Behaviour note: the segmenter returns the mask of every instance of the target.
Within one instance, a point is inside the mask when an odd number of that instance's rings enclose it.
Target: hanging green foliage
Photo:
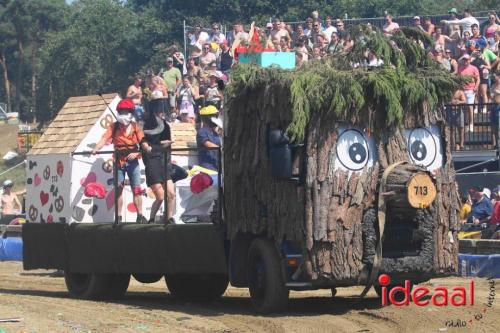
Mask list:
[[[349,52],[320,61],[310,61],[298,70],[282,70],[278,68],[262,68],[256,65],[237,65],[232,74],[232,83],[228,86],[227,95],[229,104],[245,95],[248,90],[264,89],[276,84],[289,91],[291,96],[291,110],[284,110],[292,113],[286,132],[293,141],[304,140],[306,127],[314,113],[341,121],[355,122],[366,124],[370,112],[385,120],[385,126],[397,125],[402,123],[406,113],[438,112],[442,105],[449,102],[453,94],[466,80],[439,68],[437,64],[427,57],[427,53],[417,41],[432,42],[424,34],[415,29],[405,29],[391,36],[387,36],[372,26],[355,26],[350,31],[351,37],[356,43]],[[384,63],[380,67],[371,68],[366,67],[366,54],[369,50]]]

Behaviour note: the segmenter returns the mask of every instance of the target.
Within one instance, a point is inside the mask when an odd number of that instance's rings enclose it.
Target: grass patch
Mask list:
[[[23,163],[15,168],[0,176],[0,185],[4,181],[8,179],[12,180],[14,182],[14,186],[13,191],[19,191],[24,190],[26,186],[26,165]],[[4,160],[0,160],[0,174],[17,164],[21,163],[25,158],[25,156],[20,156],[20,158],[16,158],[16,163],[11,163],[10,161],[7,165]]]

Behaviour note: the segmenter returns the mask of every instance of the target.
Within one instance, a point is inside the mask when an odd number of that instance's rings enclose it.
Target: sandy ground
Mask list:
[[[494,300],[492,308],[485,307],[490,290],[488,281],[484,279],[475,279],[475,305],[464,307],[418,307],[413,304],[405,307],[380,307],[380,301],[372,290],[365,298],[358,301],[356,297],[363,291],[361,287],[339,289],[337,296],[332,299],[328,290],[292,292],[288,311],[280,315],[266,316],[258,315],[253,312],[247,290],[229,287],[222,299],[210,304],[183,303],[170,297],[163,281],[147,285],[133,280],[124,299],[118,302],[99,302],[70,299],[65,287],[64,278],[51,276],[52,270],[23,271],[20,262],[0,262],[0,319],[20,316],[21,322],[0,323],[0,332],[168,332],[379,332],[498,332],[500,312],[500,299]],[[425,284],[429,287],[467,285],[469,280],[460,278],[434,279]],[[446,321],[465,321],[466,327],[447,327]],[[474,318],[478,313],[483,317],[478,320]],[[497,296],[500,286],[497,282]]]

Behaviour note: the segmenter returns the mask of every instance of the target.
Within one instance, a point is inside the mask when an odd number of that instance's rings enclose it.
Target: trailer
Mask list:
[[[137,225],[129,223],[115,224],[110,218],[92,223],[29,223],[23,226],[24,269],[53,268],[64,270],[68,291],[75,297],[98,299],[116,298],[124,295],[131,275],[141,282],[155,282],[164,278],[171,295],[188,300],[209,300],[222,296],[228,285],[249,289],[254,308],[262,314],[286,309],[290,290],[331,289],[333,295],[340,286],[366,285],[364,293],[372,286],[380,294],[379,274],[387,274],[391,277],[390,289],[409,280],[413,285],[436,277],[456,274],[458,247],[457,233],[459,201],[451,155],[449,130],[446,126],[444,105],[463,81],[436,67],[414,40],[427,37],[415,30],[406,30],[389,37],[372,27],[354,27],[351,33],[360,44],[342,58],[313,63],[292,71],[274,67],[264,68],[253,63],[234,67],[231,84],[226,88],[227,105],[224,111],[223,164],[218,185],[220,194],[210,223],[175,225]],[[376,68],[364,67],[363,60],[368,48],[387,64]]]

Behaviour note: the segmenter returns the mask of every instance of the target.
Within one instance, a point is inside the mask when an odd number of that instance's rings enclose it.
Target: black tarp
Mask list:
[[[227,268],[224,247],[224,236],[221,228],[211,224],[159,225],[143,225],[123,223],[114,228],[112,224],[83,224],[74,223],[70,225],[58,224],[42,224],[30,223],[23,226],[24,258],[24,269],[48,268],[68,269],[72,272],[81,273],[144,273],[173,274],[188,274],[227,273]]]

